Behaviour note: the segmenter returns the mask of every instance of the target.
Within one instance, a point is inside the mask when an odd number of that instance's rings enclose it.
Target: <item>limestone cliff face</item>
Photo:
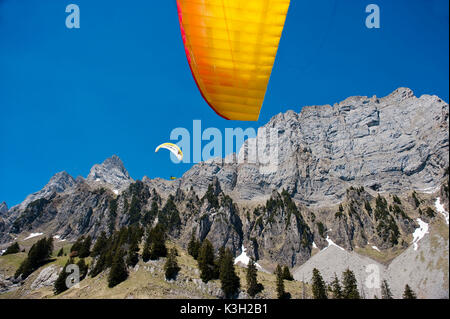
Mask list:
[[[192,186],[199,195],[205,192],[213,177],[217,177],[225,192],[237,201],[267,200],[274,189],[280,192],[285,189],[294,194],[294,199],[306,205],[325,206],[339,202],[343,197],[347,188],[363,186],[378,192],[401,192],[407,189],[423,190],[439,187],[449,161],[449,135],[448,131],[449,105],[436,96],[424,95],[418,98],[408,88],[400,88],[384,98],[358,96],[349,98],[333,106],[328,105],[304,107],[300,113],[290,111],[274,116],[258,133],[259,141],[264,139],[263,135],[272,129],[278,133],[275,145],[269,137],[264,148],[268,150],[277,148],[276,169],[265,170],[263,163],[230,163],[221,159],[212,160],[195,165],[179,180],[171,184],[158,180],[145,179],[148,184],[167,193],[175,192],[177,188],[188,189]],[[242,158],[247,151],[248,140],[237,157]]]

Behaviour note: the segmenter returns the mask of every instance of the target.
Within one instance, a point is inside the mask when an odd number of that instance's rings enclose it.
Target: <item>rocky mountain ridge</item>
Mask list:
[[[262,163],[239,163],[225,159],[215,159],[195,165],[177,181],[172,183],[158,179],[152,180],[144,177],[145,183],[165,194],[174,193],[177,188],[188,189],[192,186],[197,193],[203,194],[214,177],[217,177],[225,192],[238,202],[258,201],[263,202],[268,199],[274,189],[280,192],[285,189],[294,194],[295,200],[309,206],[326,206],[337,203],[344,197],[346,188],[363,186],[376,192],[402,193],[405,189],[412,190],[438,189],[449,161],[449,146],[448,129],[449,105],[436,96],[424,95],[418,98],[408,88],[400,88],[384,98],[354,96],[334,105],[304,107],[299,114],[291,111],[274,116],[264,127],[266,131],[258,130],[258,141],[265,140],[267,132],[272,129],[278,132],[276,144],[271,144],[269,137],[262,153],[277,149],[276,169],[266,173]],[[245,158],[248,151],[249,140],[247,139],[236,158]]]
[[[292,111],[273,117],[265,127],[277,131],[277,144],[267,144],[263,150],[269,152],[271,148],[277,146],[276,170],[266,170],[266,163],[232,162],[231,158],[244,158],[252,152],[249,140],[245,142],[238,155],[231,154],[225,159],[215,159],[195,165],[177,181],[144,178],[136,181],[130,177],[121,160],[116,155],[93,167],[87,177],[74,179],[65,172],[57,173],[42,190],[30,195],[21,203],[0,216],[0,243],[8,243],[18,236],[32,231],[45,233],[70,242],[87,233],[95,239],[103,230],[107,233],[126,225],[142,224],[145,228],[158,222],[165,226],[171,239],[185,248],[193,232],[201,240],[208,238],[216,249],[225,245],[237,256],[246,248],[248,255],[255,258],[266,270],[272,270],[277,263],[299,268],[314,259],[314,254],[325,249],[332,242],[349,252],[368,247],[377,247],[386,257],[383,264],[388,265],[401,253],[411,248],[413,235],[420,226],[418,219],[427,223],[445,223],[445,219],[434,207],[434,201],[438,195],[448,213],[448,104],[437,97],[425,95],[417,99],[409,89],[401,88],[384,98],[351,97],[336,105],[304,107],[299,114]],[[444,254],[449,249],[442,246],[435,255]],[[263,139],[263,132],[259,130],[257,139]]]

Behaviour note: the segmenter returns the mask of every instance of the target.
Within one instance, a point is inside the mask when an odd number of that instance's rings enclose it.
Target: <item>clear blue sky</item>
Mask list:
[[[305,105],[332,104],[352,95],[384,96],[400,86],[410,87],[417,95],[436,94],[448,102],[449,74],[449,35],[448,0],[369,0],[320,0],[310,1],[292,0],[278,54],[259,122],[231,122],[218,117],[200,97],[188,67],[180,35],[175,0],[154,1],[58,0],[0,0],[0,201],[5,200],[9,206],[19,203],[28,194],[42,188],[54,173],[65,170],[73,176],[86,176],[91,166],[114,154],[119,155],[133,178],[181,176],[191,165],[185,164],[174,165],[166,152],[154,153],[155,146],[168,140],[171,130],[176,127],[191,128],[193,119],[201,119],[204,127],[216,127],[223,131],[227,127],[259,127],[274,115],[292,108],[297,112]],[[81,29],[65,28],[65,6],[71,3],[79,4],[81,12]],[[381,29],[365,28],[365,7],[372,2],[381,7]]]

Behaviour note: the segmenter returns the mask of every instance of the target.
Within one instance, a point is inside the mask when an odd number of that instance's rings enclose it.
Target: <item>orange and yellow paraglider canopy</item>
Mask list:
[[[203,97],[214,111],[221,116],[231,120],[254,121],[258,119],[274,62],[288,9],[291,0],[177,0],[179,17],[182,35],[188,61],[193,75]]]

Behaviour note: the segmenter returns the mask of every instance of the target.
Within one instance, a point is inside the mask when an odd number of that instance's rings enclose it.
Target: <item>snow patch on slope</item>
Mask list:
[[[432,194],[438,191],[439,189],[439,187],[429,187],[424,189],[420,189],[417,191],[427,194]]]
[[[324,250],[331,246],[335,246],[345,251],[345,249],[334,243],[329,237],[329,236],[328,234],[326,239],[328,243],[328,246],[327,247],[322,250]]]
[[[418,243],[428,232],[429,227],[427,223],[426,223],[419,218],[418,217],[417,221],[419,224],[419,228],[416,229],[413,234],[413,245],[415,252],[418,248]]]
[[[440,201],[440,197],[437,197],[435,203],[436,210],[443,215],[446,221],[447,225],[449,224],[449,214],[445,209],[443,205],[442,205]]]
[[[31,233],[29,236],[24,239],[25,240],[26,240],[36,237],[43,235],[45,233]]]
[[[235,258],[234,263],[234,264],[238,264],[236,263],[240,262],[246,266],[247,266],[250,260],[250,258],[246,253],[246,249],[243,244],[242,247],[242,252],[239,256]],[[256,267],[263,269],[259,264],[255,262]]]
[[[65,239],[61,239],[60,236],[61,235],[56,235],[54,236],[53,237],[53,238],[61,242],[66,241]]]

